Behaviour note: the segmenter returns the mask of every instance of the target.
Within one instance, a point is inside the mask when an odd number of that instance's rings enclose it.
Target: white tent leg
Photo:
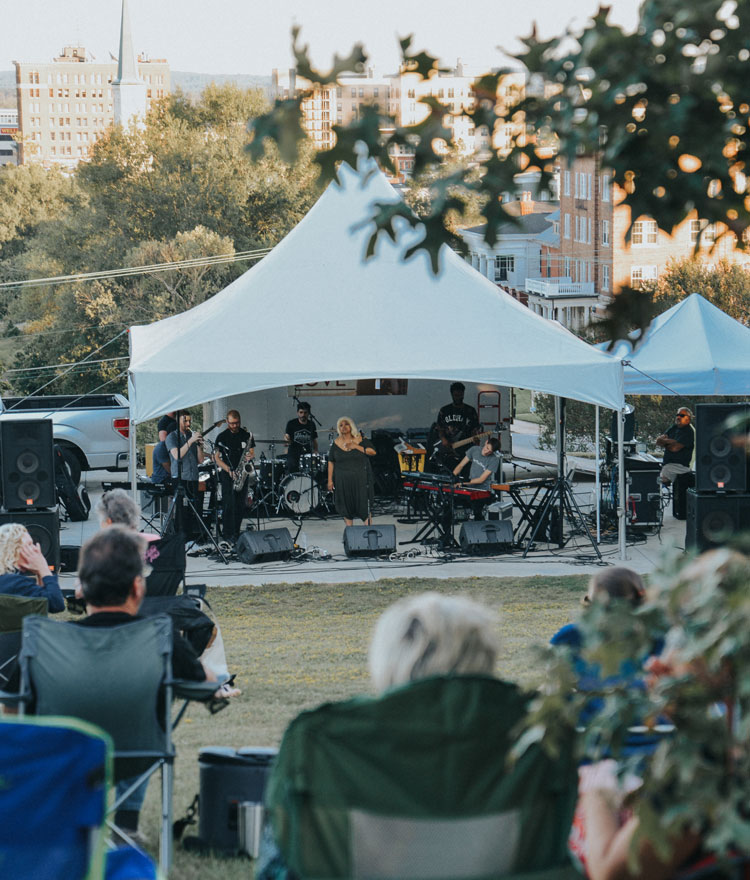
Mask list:
[[[129,432],[129,457],[128,476],[131,486],[131,496],[134,502],[138,505],[136,465],[137,456],[136,443],[136,423],[131,418]]]
[[[626,548],[626,483],[624,463],[624,423],[625,415],[624,410],[619,410],[618,415],[618,481],[619,481],[617,514],[618,518],[619,558],[622,562],[627,559]]]
[[[598,404],[595,407],[595,499],[596,521],[596,538],[597,544],[601,543],[601,523],[600,516],[601,512],[600,505],[600,445],[599,441],[600,431],[600,410]]]

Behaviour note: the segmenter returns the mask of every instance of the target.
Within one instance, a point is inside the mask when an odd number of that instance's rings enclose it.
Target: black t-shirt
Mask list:
[[[303,424],[299,419],[295,419],[288,422],[285,429],[285,434],[290,438],[289,451],[292,455],[298,455],[313,452],[313,442],[317,435],[317,431],[313,422],[309,421]]]
[[[437,422],[439,427],[443,428],[449,442],[455,442],[470,436],[479,425],[478,415],[476,410],[466,403],[458,404],[451,403],[444,406],[439,410]]]
[[[689,467],[691,462],[695,439],[694,431],[692,425],[680,425],[674,424],[666,432],[667,437],[676,440],[678,443],[683,444],[683,449],[674,452],[666,448],[663,459],[663,464],[674,463],[680,464]]]
[[[232,433],[230,429],[227,428],[218,435],[216,439],[216,448],[221,458],[232,470],[236,470],[240,464],[243,456],[246,452],[248,448],[255,448],[255,441],[253,435],[244,428],[240,428],[236,433]],[[219,473],[224,473],[223,470]]]
[[[177,421],[172,417],[168,415],[165,415],[159,419],[157,426],[157,435],[162,431],[166,431],[167,435],[177,430]]]

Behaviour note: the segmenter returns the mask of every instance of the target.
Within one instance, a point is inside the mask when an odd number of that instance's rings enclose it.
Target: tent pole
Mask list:
[[[138,504],[136,465],[137,458],[136,439],[136,422],[131,418],[129,430],[129,453],[128,478],[131,485],[131,496],[134,503]]]
[[[600,444],[599,440],[600,434],[600,410],[598,404],[595,407],[595,499],[596,521],[596,538],[597,544],[601,543],[600,496]]]
[[[626,483],[624,463],[624,422],[625,416],[624,409],[620,409],[618,413],[618,480],[619,484],[617,513],[618,519],[619,559],[624,562],[627,559],[626,548]]]

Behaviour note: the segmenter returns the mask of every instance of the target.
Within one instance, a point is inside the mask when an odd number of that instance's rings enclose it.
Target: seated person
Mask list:
[[[152,473],[149,482],[161,484],[169,483],[171,479],[171,457],[164,440],[160,440],[154,447],[152,454]]]
[[[432,592],[398,600],[383,613],[376,624],[369,652],[369,667],[371,683],[379,695],[392,688],[432,676],[445,675],[493,675],[496,663],[498,644],[495,632],[495,616],[489,609],[464,597],[447,596]],[[256,880],[292,877],[274,840],[271,828],[266,826],[256,872]]]
[[[678,475],[691,472],[691,464],[695,443],[695,433],[691,423],[692,419],[692,412],[686,407],[682,407],[677,410],[674,424],[663,434],[656,438],[656,445],[664,448],[663,465],[659,475],[660,482],[665,485],[671,485]]]
[[[145,593],[144,564],[145,540],[132,531],[116,524],[91,537],[81,548],[78,572],[82,596],[86,604],[87,617],[75,623],[80,626],[97,627],[111,627],[123,625],[142,619],[138,612]],[[191,645],[175,630],[173,636],[172,669],[174,677],[192,681],[215,681],[215,675],[204,667]],[[127,832],[135,841],[139,843],[138,820],[146,789],[146,782],[133,791],[115,813],[115,824]],[[124,780],[118,784],[118,790],[124,793],[134,780]]]
[[[26,528],[22,524],[8,523],[0,526],[0,593],[4,594],[47,599],[50,613],[56,613],[64,610],[65,604],[56,576],[52,574],[38,543],[35,543]]]
[[[105,492],[96,507],[102,529],[107,528],[113,525],[120,525],[136,533],[140,523],[140,511],[137,505],[126,491],[121,489],[115,489]],[[213,622],[213,634],[200,655],[201,662],[217,676],[228,675],[228,671],[222,636],[218,622],[214,619],[207,603],[197,599],[197,606],[203,614],[206,623]],[[161,535],[150,533],[139,533],[151,545],[146,548],[146,562],[156,566],[159,550],[155,543],[161,539]],[[241,695],[241,690],[233,686],[234,675],[229,682],[225,682],[217,689],[217,697],[234,697]]]
[[[500,443],[499,438],[489,437],[481,447],[477,445],[470,446],[464,457],[452,471],[457,478],[468,462],[471,464],[468,480],[464,479],[457,485],[480,490],[491,491],[491,485],[498,477],[502,478],[501,466]],[[481,519],[485,500],[473,502],[474,519]]]

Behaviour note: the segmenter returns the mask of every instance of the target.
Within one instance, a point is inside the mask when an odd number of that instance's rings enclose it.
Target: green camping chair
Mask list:
[[[191,699],[207,699],[213,695],[217,684],[174,681],[171,676],[172,622],[168,616],[157,616],[110,628],[87,627],[36,617],[24,618],[21,655],[21,690],[15,701],[39,715],[63,715],[76,717],[98,725],[110,735],[114,743],[115,781],[136,778],[131,787],[109,808],[111,813],[138,784],[161,770],[160,868],[168,874],[172,856],[172,800],[174,749],[172,742],[171,704],[173,692]],[[14,702],[13,698],[3,693],[3,701]]]
[[[17,657],[20,650],[22,635],[22,622],[24,617],[33,614],[47,616],[48,604],[46,598],[36,598],[12,595],[0,594],[0,689],[7,688],[17,669]]]
[[[577,770],[572,747],[554,761],[534,746],[513,766],[507,761],[515,727],[526,711],[526,697],[514,686],[490,677],[431,677],[391,691],[378,699],[361,698],[326,705],[298,716],[287,729],[266,791],[266,804],[280,854],[289,870],[302,878],[365,878],[379,880],[483,880],[502,877],[578,877],[567,858],[567,840],[577,796]]]

